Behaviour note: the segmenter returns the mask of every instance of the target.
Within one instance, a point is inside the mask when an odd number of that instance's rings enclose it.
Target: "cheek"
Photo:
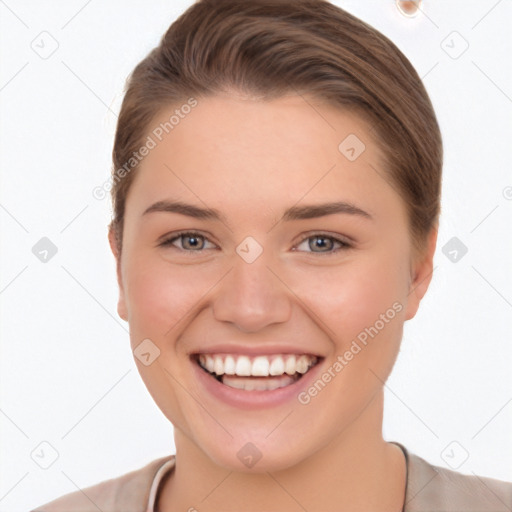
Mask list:
[[[185,320],[188,313],[193,311],[194,307],[207,290],[207,284],[201,285],[203,281],[197,273],[187,272],[187,268],[179,268],[153,258],[146,259],[133,258],[132,263],[126,267],[126,285],[130,328],[141,336],[163,341],[175,328],[179,331],[179,324]]]
[[[314,416],[319,421],[332,422],[333,417],[338,418],[335,430],[357,416],[379,389],[390,374],[399,350],[406,310],[403,305],[406,276],[401,260],[389,257],[387,261],[374,255],[358,259],[345,266],[333,267],[320,271],[316,269],[313,277],[304,277],[304,286],[301,290],[301,297],[307,298],[307,305],[315,314],[319,326],[330,339],[332,351],[325,372],[328,382],[325,389],[312,400],[315,408]],[[316,396],[316,389],[310,388],[312,396]]]
[[[347,287],[345,320],[353,319],[354,325],[359,331],[373,325],[380,319],[382,315],[394,317],[394,314],[386,314],[390,309],[394,311],[392,306],[397,304],[396,308],[403,309],[404,294],[406,278],[399,266],[390,264],[383,268],[382,264],[375,264],[363,268],[358,272],[352,272]]]
[[[303,300],[328,336],[338,345],[335,349],[340,350],[366,328],[372,325],[396,303],[402,304],[405,298],[406,282],[406,275],[402,264],[390,258],[386,261],[374,254],[370,257],[357,259],[349,264],[315,269],[301,274],[292,287]],[[397,321],[386,324],[386,331],[390,332],[391,323],[398,324],[403,322],[393,309],[392,315]],[[395,309],[402,309],[398,305]]]

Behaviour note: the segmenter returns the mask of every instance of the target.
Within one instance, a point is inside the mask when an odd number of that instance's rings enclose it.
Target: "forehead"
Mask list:
[[[150,203],[160,200],[167,194],[226,206],[271,205],[283,203],[289,206],[306,197],[309,203],[319,200],[359,199],[364,202],[367,210],[376,210],[378,200],[400,200],[384,179],[380,153],[370,127],[358,116],[310,98],[292,95],[270,101],[265,101],[234,95],[218,96],[197,99],[197,105],[171,125],[169,120],[179,106],[175,105],[163,109],[153,121],[147,135],[154,140],[155,146],[141,162],[129,192],[140,211]]]
[[[281,166],[286,166],[286,161],[299,162],[305,157],[320,164],[327,159],[333,161],[339,157],[339,143],[349,135],[356,136],[366,147],[366,159],[376,160],[377,156],[370,129],[357,114],[344,111],[313,99],[297,95],[291,95],[270,101],[258,100],[235,95],[221,95],[198,99],[198,104],[167,133],[163,134],[163,141],[176,145],[188,153],[186,158],[191,159],[204,157],[208,151],[215,152],[216,156],[227,161],[238,159],[248,168],[252,162],[274,162]],[[173,112],[173,107],[161,111],[152,124],[157,127],[163,126]]]

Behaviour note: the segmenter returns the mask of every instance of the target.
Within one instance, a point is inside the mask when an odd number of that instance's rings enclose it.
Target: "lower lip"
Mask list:
[[[282,405],[296,398],[302,390],[308,387],[319,371],[321,360],[311,368],[301,377],[293,383],[285,387],[264,391],[258,390],[246,391],[230,387],[221,383],[214,377],[201,368],[197,362],[191,360],[195,374],[198,380],[205,389],[212,395],[223,402],[234,407],[250,410]]]

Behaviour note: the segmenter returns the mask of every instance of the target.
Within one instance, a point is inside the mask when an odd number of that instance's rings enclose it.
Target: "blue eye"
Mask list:
[[[315,234],[308,237],[303,241],[296,247],[299,247],[304,244],[307,244],[307,247],[312,250],[304,252],[310,252],[318,254],[326,254],[328,255],[336,253],[340,250],[347,249],[351,247],[348,243],[338,239],[334,237],[323,234]],[[316,249],[321,249],[318,251],[314,250]],[[337,244],[338,248],[335,248]]]
[[[198,252],[204,250],[205,248],[206,237],[198,233],[194,232],[184,232],[178,234],[172,238],[163,241],[160,245],[163,246],[168,246],[172,245],[179,249],[191,252]],[[179,240],[181,243],[181,247],[175,245],[175,242]]]
[[[209,248],[215,248],[216,246],[210,242],[205,236],[197,232],[183,232],[177,234],[171,238],[165,240],[159,244],[161,247],[173,246],[179,250],[187,252],[200,252]],[[350,244],[334,237],[318,233],[307,237],[297,246],[298,248],[305,243],[310,250],[302,250],[302,252],[308,252],[325,255],[334,254],[341,250],[351,248]],[[206,243],[210,243],[213,247],[206,247]],[[176,244],[179,240],[179,245]],[[296,251],[295,247],[293,250]]]

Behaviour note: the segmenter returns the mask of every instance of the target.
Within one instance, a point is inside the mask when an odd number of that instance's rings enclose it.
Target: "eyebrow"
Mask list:
[[[322,204],[301,206],[294,206],[287,209],[283,215],[282,220],[287,221],[310,219],[336,214],[346,214],[368,219],[372,220],[373,216],[369,213],[351,203],[343,201],[331,202]],[[144,215],[154,212],[161,212],[176,213],[203,220],[215,220],[227,223],[225,218],[218,210],[210,208],[204,208],[178,201],[161,200],[151,205],[141,214]]]

